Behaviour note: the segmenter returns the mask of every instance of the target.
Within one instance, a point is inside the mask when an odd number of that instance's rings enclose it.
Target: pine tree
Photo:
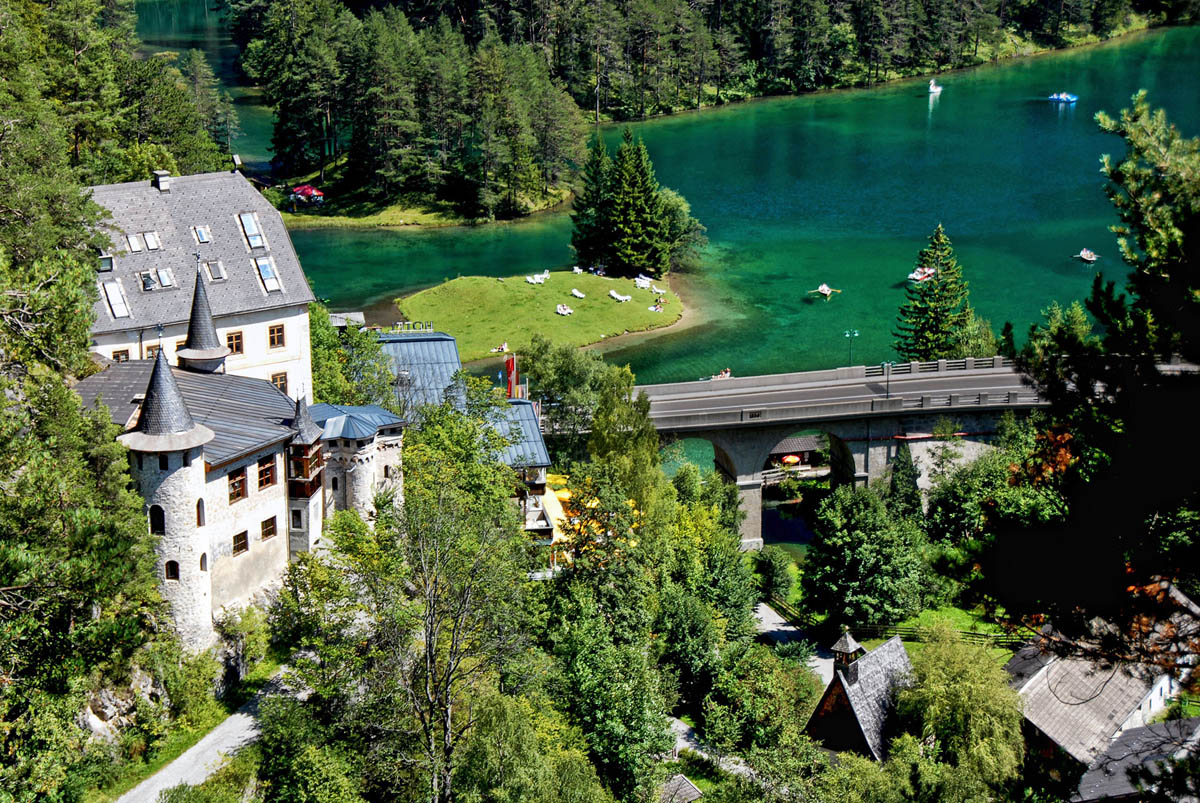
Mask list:
[[[952,244],[939,223],[930,239],[930,244],[918,254],[917,271],[934,270],[933,278],[910,284],[906,291],[906,302],[900,307],[895,347],[902,358],[913,361],[928,361],[948,358],[954,355],[958,332],[968,322],[967,286],[954,254]]]
[[[892,464],[887,504],[889,511],[895,516],[901,518],[922,514],[921,493],[918,486],[919,470],[907,443],[902,443]]]
[[[605,245],[608,240],[609,210],[610,205],[609,186],[612,163],[602,135],[598,132],[591,148],[583,172],[583,188],[576,198],[572,215],[574,227],[571,244],[575,251],[578,262],[588,266],[605,264]]]
[[[614,272],[625,275],[643,273],[658,277],[667,269],[669,256],[663,222],[662,200],[659,195],[659,188],[645,145],[640,139],[635,142],[631,131],[627,128],[612,168],[611,193],[611,254],[606,266]]]

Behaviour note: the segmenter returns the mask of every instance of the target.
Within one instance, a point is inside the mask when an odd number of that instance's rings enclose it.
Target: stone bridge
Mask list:
[[[650,416],[664,441],[692,436],[713,443],[718,468],[738,484],[747,516],[742,528],[743,549],[761,548],[762,469],[776,443],[802,429],[819,429],[829,434],[833,480],[860,484],[884,476],[902,441],[930,437],[935,420],[949,416],[971,435],[990,435],[1003,412],[1028,410],[1046,404],[1021,378],[1009,359],[994,357],[840,368],[829,370],[639,386],[651,401]]]

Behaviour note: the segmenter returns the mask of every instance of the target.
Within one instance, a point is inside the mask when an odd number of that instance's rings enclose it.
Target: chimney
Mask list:
[[[169,193],[170,189],[170,173],[166,170],[153,170],[152,185],[158,189],[161,193]]]
[[[232,154],[232,167],[231,172],[236,172],[241,169],[243,164],[239,154]]]

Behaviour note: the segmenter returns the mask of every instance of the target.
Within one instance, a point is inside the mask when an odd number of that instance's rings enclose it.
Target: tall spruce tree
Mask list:
[[[583,170],[583,188],[576,198],[572,215],[574,227],[571,244],[580,263],[588,266],[605,264],[605,245],[608,240],[609,212],[610,203],[609,192],[609,181],[612,168],[612,163],[602,134],[598,132],[593,143]]]
[[[611,252],[606,266],[612,271],[624,275],[643,273],[658,277],[667,269],[669,256],[663,219],[662,200],[659,194],[659,187],[644,143],[639,139],[635,141],[631,130],[627,128],[613,164],[610,186],[611,198]]]
[[[912,361],[928,361],[953,357],[959,333],[968,320],[967,294],[968,288],[954,254],[951,242],[940,223],[929,238],[930,244],[919,253],[916,265],[918,271],[933,270],[932,278],[910,284],[906,291],[906,302],[900,307],[895,347],[902,358]]]
[[[897,517],[908,517],[921,514],[923,510],[921,496],[918,484],[920,472],[907,443],[902,443],[892,464],[887,503],[889,511]]]

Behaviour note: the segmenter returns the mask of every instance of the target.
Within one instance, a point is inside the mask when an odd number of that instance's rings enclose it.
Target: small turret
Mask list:
[[[853,684],[857,682],[857,660],[866,650],[856,641],[846,627],[841,637],[831,648],[834,658],[834,670],[843,674],[847,683]]]
[[[209,429],[193,420],[163,351],[160,347],[136,422],[131,430],[119,436],[118,440],[131,450],[138,452],[170,452],[185,451],[202,445],[212,440],[215,434]]]
[[[215,328],[203,278],[198,268],[197,272],[187,336],[183,349],[176,351],[180,367],[199,372],[213,373],[223,366],[225,358],[230,354],[230,349],[220,341]]]

